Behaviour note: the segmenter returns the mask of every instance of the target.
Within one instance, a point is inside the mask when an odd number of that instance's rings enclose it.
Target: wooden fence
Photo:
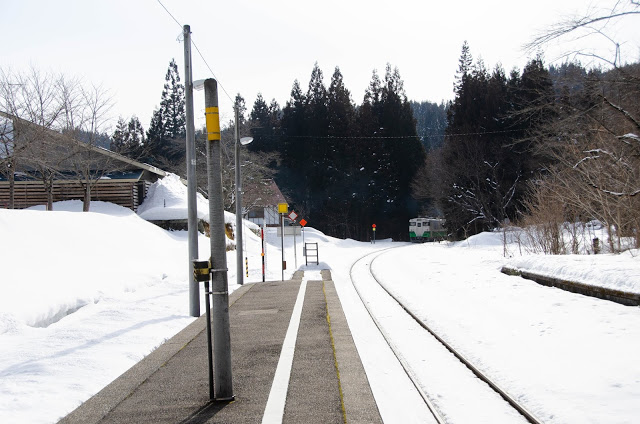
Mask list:
[[[150,183],[145,181],[99,180],[91,189],[91,200],[111,202],[136,211],[138,206],[144,199]],[[39,181],[16,181],[14,187],[14,207],[18,209],[47,204],[47,194],[43,183]],[[77,181],[67,181],[63,180],[54,182],[53,191],[53,201],[74,200],[84,200],[84,185]],[[8,208],[10,195],[8,182],[2,181],[0,185],[0,208]]]

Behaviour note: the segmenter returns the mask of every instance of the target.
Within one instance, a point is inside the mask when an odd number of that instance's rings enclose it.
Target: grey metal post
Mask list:
[[[242,286],[243,282],[243,271],[242,260],[243,254],[242,211],[242,189],[240,163],[240,154],[238,105],[235,105],[235,177],[236,199],[236,238],[237,284]]]
[[[282,263],[282,281],[284,281],[285,258],[284,245],[284,214],[280,213],[281,225],[281,243]]]
[[[294,225],[292,225],[293,231],[293,236],[294,254],[294,265],[296,271],[297,269],[297,254],[296,235],[296,226]]]
[[[207,323],[206,328],[207,328],[208,364],[209,395],[210,400],[214,400],[215,398],[214,386],[213,369],[212,346],[211,329],[210,297],[209,282],[208,280],[204,282],[205,292],[205,311]]]
[[[221,155],[217,84],[216,80],[211,78],[204,81],[205,95],[205,106],[207,134],[207,156],[211,250],[212,272],[212,296],[214,351],[215,374],[214,383],[216,400],[230,400],[234,399],[232,379],[230,330],[228,302],[229,302],[224,219],[221,173]]]
[[[190,25],[184,25],[183,29],[184,43],[185,75],[185,95],[186,117],[186,160],[187,182],[188,220],[188,254],[189,258],[188,262],[189,270],[188,274],[190,279],[189,284],[189,310],[192,317],[200,317],[199,283],[192,274],[192,261],[198,258],[198,228],[196,195],[197,191],[196,172],[195,140],[193,94],[190,30]]]

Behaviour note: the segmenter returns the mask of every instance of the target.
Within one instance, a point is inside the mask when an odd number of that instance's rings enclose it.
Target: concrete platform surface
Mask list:
[[[209,401],[206,319],[204,315],[157,349],[59,422],[63,424],[122,423],[344,423],[378,423],[382,422],[363,367],[347,323],[329,271],[322,272],[322,281],[306,281],[299,270],[291,281],[247,284],[230,295],[231,350],[234,400],[230,402]]]

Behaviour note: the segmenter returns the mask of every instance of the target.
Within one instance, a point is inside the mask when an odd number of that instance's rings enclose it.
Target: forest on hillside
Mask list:
[[[407,220],[419,216],[445,217],[449,237],[456,239],[517,223],[540,231],[543,251],[551,253],[571,252],[572,247],[564,245],[558,236],[566,223],[598,222],[610,228],[611,251],[623,249],[621,239],[632,237],[640,247],[640,63],[623,63],[617,55],[604,66],[585,66],[576,58],[549,67],[539,53],[520,69],[504,70],[499,63],[489,68],[481,59],[475,60],[466,41],[462,47],[454,87],[454,100],[440,103],[409,101],[399,70],[388,63],[382,75],[374,70],[363,98],[355,102],[338,66],[327,80],[316,62],[307,85],[294,80],[288,101],[282,106],[259,95],[250,107],[240,93],[235,98],[240,136],[252,136],[255,141],[244,150],[242,163],[245,186],[273,177],[294,209],[314,227],[334,237],[370,240],[372,224],[376,224],[378,238],[408,239]],[[110,149],[185,176],[185,90],[175,61],[169,62],[160,102],[146,132],[136,116],[119,119],[113,134],[99,133],[99,110],[94,110],[92,125],[85,128],[67,120],[61,130],[87,142],[103,143],[110,138]],[[235,122],[228,122],[222,133],[224,204],[230,211],[235,207],[234,160]],[[17,153],[9,151],[9,142],[2,138],[5,152],[0,158],[0,173],[11,175]],[[588,23],[609,18],[598,16],[549,31],[549,37],[560,36]],[[199,169],[204,170],[205,146],[203,129],[196,132]],[[97,109],[101,93],[88,91],[87,102],[75,106]],[[18,77],[2,73],[3,100],[15,94],[6,82]],[[27,88],[39,79],[35,72],[22,85]],[[205,173],[200,171],[199,188],[206,192]],[[44,113],[38,123],[47,124]]]
[[[575,61],[547,67],[541,57],[530,60],[522,70],[514,69],[507,73],[499,64],[489,71],[481,59],[474,61],[468,44],[463,44],[451,103],[409,102],[399,70],[388,65],[382,78],[375,70],[361,104],[355,104],[337,66],[327,84],[317,63],[305,88],[294,80],[289,99],[282,108],[274,99],[268,104],[260,93],[249,109],[239,93],[234,101],[240,113],[239,133],[254,137],[242,163],[246,182],[273,177],[298,213],[328,235],[365,240],[371,239],[371,224],[376,224],[378,238],[407,239],[407,220],[416,216],[444,216],[451,238],[460,238],[513,223],[577,222],[594,220],[613,223],[621,234],[632,235],[638,226],[638,165],[637,120],[640,71],[637,63],[606,70],[588,69]],[[158,146],[146,159],[166,168],[175,160],[178,173],[184,168],[179,134],[153,138],[151,128],[147,133],[146,146]],[[229,122],[223,133],[226,206],[234,208],[233,167],[234,122]],[[204,142],[200,136],[199,151],[204,152]],[[549,205],[559,205],[552,215]]]

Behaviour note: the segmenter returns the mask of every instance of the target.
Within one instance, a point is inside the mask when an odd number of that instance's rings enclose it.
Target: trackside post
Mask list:
[[[221,162],[221,139],[218,104],[218,94],[217,83],[215,79],[209,78],[204,81],[205,95],[205,107],[207,138],[207,159],[211,255],[213,325],[215,373],[214,384],[215,400],[225,401],[234,399],[232,378],[229,311],[228,306],[229,301],[226,253],[224,210],[223,205]]]

